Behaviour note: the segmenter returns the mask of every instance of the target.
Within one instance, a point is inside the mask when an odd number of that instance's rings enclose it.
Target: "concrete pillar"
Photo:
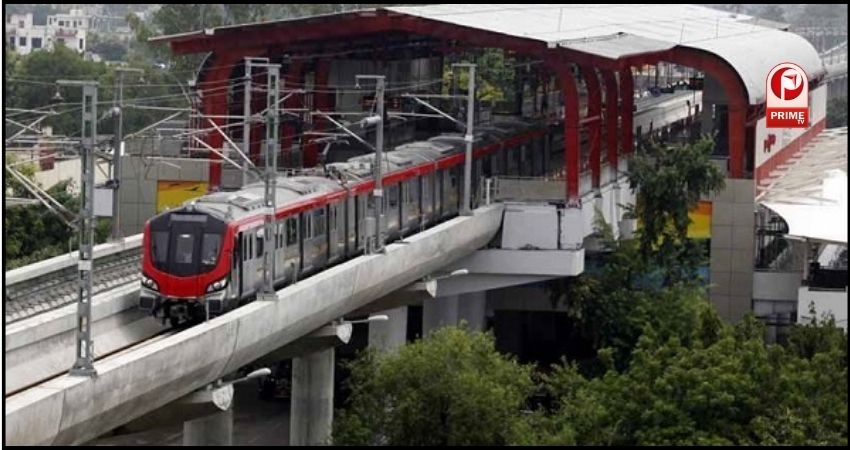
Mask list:
[[[313,352],[305,356],[293,358],[292,371],[292,384],[290,430],[290,445],[330,445],[331,439],[333,412],[334,386],[334,348]]]
[[[433,331],[444,326],[451,325],[456,325],[458,322],[458,296],[447,296],[433,299],[427,299],[423,301],[423,336],[426,336]]]
[[[486,291],[481,291],[426,300],[423,303],[423,331],[425,335],[443,326],[456,326],[465,321],[469,330],[476,331],[483,331],[485,327],[486,301]]]
[[[485,327],[486,291],[480,291],[461,295],[458,304],[458,322],[462,321],[466,321],[468,325],[468,329],[472,331],[483,331]]]
[[[183,431],[183,446],[232,446],[233,422],[232,408],[225,411],[223,411],[200,418],[184,422]]]
[[[407,334],[407,327],[408,307],[405,306],[382,311],[376,314],[388,315],[389,320],[385,321],[377,321],[368,323],[369,331],[368,342],[369,346],[383,351],[396,349],[401,346],[406,342]]]

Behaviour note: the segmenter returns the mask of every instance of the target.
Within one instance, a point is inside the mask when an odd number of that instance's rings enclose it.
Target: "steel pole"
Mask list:
[[[121,166],[120,162],[121,148],[123,137],[123,93],[124,71],[118,71],[119,76],[118,105],[115,115],[117,122],[117,127],[115,135],[114,143],[112,167],[113,188],[112,197],[112,222],[111,239],[116,241],[121,239],[119,210],[120,204],[119,192],[120,186],[120,176]]]
[[[59,80],[59,85],[82,85],[83,91],[82,105],[81,154],[81,191],[79,225],[78,274],[78,296],[76,346],[76,359],[70,371],[70,375],[95,376],[97,372],[93,366],[93,344],[91,334],[92,260],[92,253],[94,237],[94,212],[93,208],[95,159],[94,150],[97,132],[97,83],[92,81],[82,82]]]
[[[250,155],[250,130],[251,126],[249,120],[251,116],[251,100],[252,78],[252,62],[250,58],[245,58],[245,77],[243,97],[243,117],[244,121],[243,126],[243,146],[242,150],[245,156]],[[242,183],[243,187],[247,183],[248,179],[247,171],[248,167],[247,163],[243,157],[242,168]]]
[[[376,91],[377,113],[380,118],[376,132],[376,149],[375,172],[375,187],[374,192],[376,208],[376,242],[375,248],[376,252],[380,252],[384,250],[383,234],[384,220],[384,209],[383,194],[382,171],[384,128],[384,111],[385,79],[384,75],[376,78]]]
[[[266,209],[263,253],[264,273],[263,294],[273,296],[275,292],[274,281],[275,264],[274,253],[277,241],[275,209],[276,205],[276,189],[279,117],[278,112],[278,99],[280,88],[279,65],[269,64],[267,68],[267,95],[265,169],[265,205]]]
[[[467,119],[466,130],[464,138],[466,146],[465,151],[463,202],[461,210],[461,214],[465,216],[472,216],[471,197],[472,155],[474,136],[474,107],[476,66],[472,64],[467,65],[469,72],[467,101]]]

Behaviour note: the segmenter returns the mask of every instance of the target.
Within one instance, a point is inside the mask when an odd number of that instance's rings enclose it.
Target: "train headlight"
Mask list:
[[[145,287],[153,290],[158,291],[158,285],[155,281],[143,274],[142,273],[141,280],[141,284]]]
[[[228,282],[227,277],[225,277],[208,285],[207,289],[206,290],[207,293],[215,292],[226,288]]]

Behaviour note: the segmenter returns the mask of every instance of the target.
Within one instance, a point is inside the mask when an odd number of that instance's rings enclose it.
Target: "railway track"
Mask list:
[[[4,299],[4,323],[9,324],[76,302],[79,288],[77,266],[75,264],[56,271],[5,286]],[[138,281],[141,262],[141,250],[137,247],[97,258],[93,263],[93,296],[129,282]]]

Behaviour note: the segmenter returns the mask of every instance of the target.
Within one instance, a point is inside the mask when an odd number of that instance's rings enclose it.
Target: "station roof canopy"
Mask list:
[[[847,127],[826,130],[812,140],[799,158],[786,166],[783,173],[775,177],[773,181],[758,198],[759,203],[781,216],[788,226],[788,235],[813,240],[847,244],[848,217],[847,154]]]
[[[535,45],[548,49],[562,48],[610,60],[620,60],[632,56],[662,52],[677,47],[691,48],[716,55],[733,67],[747,88],[749,104],[764,103],[767,73],[776,65],[783,62],[793,62],[801,66],[811,80],[824,75],[824,68],[816,49],[801,36],[778,29],[771,23],[762,23],[751,16],[731,13],[694,5],[645,4],[641,5],[505,4],[446,4],[440,5],[390,7],[269,22],[230,26],[155,38],[153,42],[169,42],[176,53],[187,53],[256,45],[242,33],[277,30],[281,33],[261,34],[267,45],[283,45],[306,38],[295,33],[287,33],[285,29],[307,25],[326,30],[341,26],[355,27],[350,34],[375,32],[367,27],[357,27],[357,18],[368,19],[383,15],[401,31],[413,29],[438,37],[449,28],[467,33],[489,33],[509,38],[519,43]],[[321,34],[315,34],[312,39],[321,39]]]

